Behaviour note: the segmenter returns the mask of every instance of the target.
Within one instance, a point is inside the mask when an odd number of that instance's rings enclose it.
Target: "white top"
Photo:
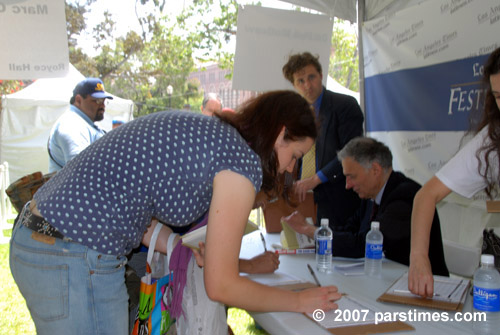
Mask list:
[[[478,160],[476,157],[476,153],[479,147],[481,147],[484,141],[490,141],[487,135],[487,126],[477,134],[453,157],[436,173],[436,177],[451,190],[465,197],[470,198],[479,191],[485,188],[487,184],[483,177],[478,173]],[[490,169],[488,180],[493,181],[498,179],[498,160],[496,152],[492,152],[489,157]],[[483,172],[484,170],[484,158],[481,158]]]

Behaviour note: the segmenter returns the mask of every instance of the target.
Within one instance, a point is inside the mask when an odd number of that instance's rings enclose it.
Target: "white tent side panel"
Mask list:
[[[67,104],[51,105],[46,106],[40,105],[35,105],[26,100],[26,106],[16,106],[24,101],[10,101],[7,99],[2,99],[3,103],[1,119],[1,143],[0,160],[9,162],[9,174],[11,182],[27,174],[37,171],[47,173],[49,160],[47,152],[47,141],[51,127],[55,123],[57,119],[67,108]]]

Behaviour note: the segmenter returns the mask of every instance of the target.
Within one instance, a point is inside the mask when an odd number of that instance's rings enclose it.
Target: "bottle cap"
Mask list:
[[[327,218],[322,218],[321,221],[321,226],[328,226],[329,224],[329,219]]]
[[[372,221],[371,224],[371,228],[374,229],[379,229],[380,225],[381,224],[377,221]]]
[[[481,264],[494,264],[494,256],[490,254],[482,254],[481,257]]]

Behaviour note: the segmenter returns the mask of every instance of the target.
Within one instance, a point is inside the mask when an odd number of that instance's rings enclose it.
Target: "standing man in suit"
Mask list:
[[[327,90],[322,84],[322,68],[317,57],[308,52],[292,55],[282,69],[285,78],[291,82],[297,92],[303,96],[314,109],[318,122],[320,130],[315,146],[302,160],[302,175],[300,180],[296,182],[295,187],[299,201],[304,201],[307,192],[314,190],[314,200],[317,205],[317,223],[322,218],[328,218],[333,231],[342,230],[344,222],[358,209],[360,201],[355,193],[345,188],[345,178],[342,172],[342,167],[336,152],[340,150],[353,138],[362,135],[364,118],[360,107],[355,98]]]
[[[366,235],[370,229],[371,221],[379,221],[381,231],[384,237],[383,250],[386,258],[409,266],[409,260],[411,240],[411,216],[414,198],[421,185],[399,172],[392,171],[392,155],[388,147],[375,139],[363,137],[359,137],[350,141],[337,155],[341,161],[346,179],[345,187],[353,190],[363,199],[357,213],[346,222],[345,231],[333,233],[332,252],[334,256],[359,258],[364,257]],[[439,217],[435,210],[430,236],[429,257],[432,267],[433,274],[447,276],[449,275],[444,256]],[[315,228],[305,222],[305,218],[297,212],[284,219],[293,229],[309,236],[314,236]]]

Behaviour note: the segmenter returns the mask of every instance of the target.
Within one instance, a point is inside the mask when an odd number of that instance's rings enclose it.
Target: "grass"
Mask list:
[[[12,277],[9,266],[9,243],[0,244],[0,315],[4,316],[0,320],[0,334],[21,335],[36,334],[35,328],[28,310],[24,299],[20,293]],[[12,231],[8,230],[4,230],[4,236],[10,236]]]
[[[254,319],[244,310],[236,308],[229,308],[228,313],[228,324],[233,331],[235,335],[267,335],[268,333],[263,329],[260,326],[256,325]]]
[[[17,335],[27,335],[36,334],[35,327],[28,310],[24,299],[20,293],[11,275],[9,264],[9,243],[0,244],[0,315],[3,315],[0,319],[0,334]],[[268,333],[255,324],[254,320],[246,311],[231,307],[228,311],[228,323],[231,327],[235,335],[267,335]],[[11,236],[11,230],[3,230],[4,236]],[[11,222],[14,220],[7,220]]]

